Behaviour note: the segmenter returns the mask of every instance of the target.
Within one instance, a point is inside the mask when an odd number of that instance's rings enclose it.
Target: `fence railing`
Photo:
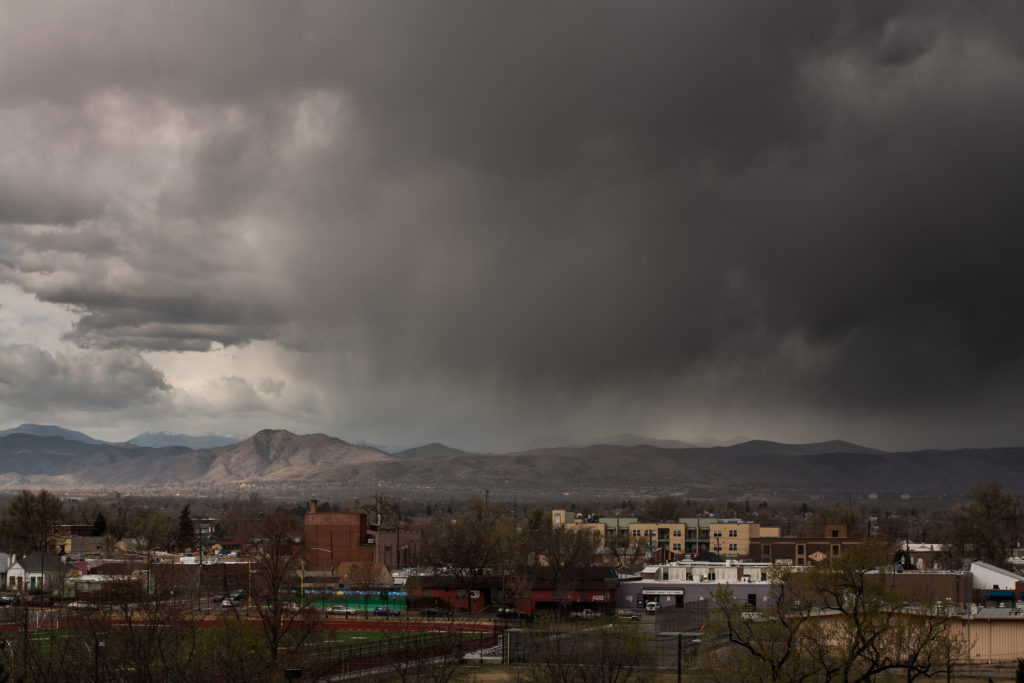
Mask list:
[[[362,670],[392,666],[415,660],[427,660],[440,657],[461,659],[464,653],[496,645],[499,634],[495,632],[475,632],[448,631],[444,632],[408,633],[396,634],[377,641],[349,644],[315,642],[307,643],[297,655],[305,670],[312,678],[339,675]]]

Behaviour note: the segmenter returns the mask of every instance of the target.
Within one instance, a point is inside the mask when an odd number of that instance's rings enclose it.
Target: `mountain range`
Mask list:
[[[473,453],[434,443],[390,454],[374,447],[354,444],[323,434],[299,435],[283,430],[264,430],[238,443],[195,449],[182,446],[147,447],[131,442],[119,444],[100,442],[78,432],[53,428],[0,434],[0,488],[41,486],[54,489],[80,489],[120,487],[236,487],[240,485],[295,488],[317,487],[356,493],[381,486],[415,495],[460,495],[488,490],[509,495],[618,497],[675,493],[697,498],[723,490],[759,498],[795,492],[847,492],[960,494],[972,485],[996,480],[1011,491],[1024,491],[1024,448],[1006,448],[886,452],[843,441],[793,444],[754,440],[728,446],[668,448],[651,444],[563,446],[494,454]]]
[[[132,438],[130,442],[140,446],[156,448],[175,446],[182,446],[192,449],[210,448],[229,445],[244,440],[240,437],[235,437],[212,435],[194,436],[185,434],[164,432],[151,432],[147,431]]]
[[[192,449],[209,448],[227,445],[241,441],[242,437],[235,437],[212,435],[195,436],[177,433],[146,431],[122,443],[127,443],[154,448],[177,446],[182,446]],[[25,434],[37,436],[53,436],[95,445],[117,443],[99,440],[81,432],[54,425],[44,425],[25,423],[17,427],[0,431],[0,437],[16,434]]]

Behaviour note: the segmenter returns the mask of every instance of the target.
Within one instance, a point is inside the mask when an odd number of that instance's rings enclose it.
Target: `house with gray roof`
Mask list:
[[[11,590],[51,590],[58,587],[66,574],[68,570],[61,557],[40,551],[37,551],[17,560],[7,572],[7,588]]]

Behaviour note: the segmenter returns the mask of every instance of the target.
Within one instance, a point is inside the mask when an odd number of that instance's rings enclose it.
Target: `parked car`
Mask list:
[[[498,619],[528,621],[532,620],[532,616],[528,613],[513,607],[502,607],[497,610],[496,615]]]
[[[373,614],[376,616],[401,616],[401,611],[397,609],[379,606],[374,609]]]
[[[647,613],[657,613],[660,609],[660,603],[653,601],[646,604],[645,609]]]
[[[19,597],[16,595],[0,595],[0,606],[11,606],[19,604]]]
[[[328,610],[328,614],[332,615],[348,617],[357,615],[357,611],[345,605],[332,605]]]
[[[615,612],[615,618],[619,620],[630,621],[639,621],[642,617],[641,613],[634,610],[626,609],[617,609]]]
[[[586,608],[578,610],[569,613],[570,619],[589,620],[596,619],[600,617],[599,613],[589,608]]]
[[[435,606],[425,608],[422,613],[424,617],[432,617],[449,618],[453,616],[452,608]]]
[[[33,596],[25,599],[24,604],[28,606],[48,607],[53,605],[53,601],[48,598],[40,596]]]

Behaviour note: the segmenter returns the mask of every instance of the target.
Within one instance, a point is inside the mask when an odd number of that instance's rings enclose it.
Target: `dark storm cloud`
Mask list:
[[[16,5],[0,34],[4,115],[22,126],[4,145],[53,137],[57,161],[40,162],[26,181],[0,169],[0,221],[61,224],[56,228],[20,227],[6,237],[2,278],[82,313],[69,338],[91,348],[198,350],[268,339],[317,356],[316,376],[349,377],[351,363],[397,394],[410,382],[503,396],[494,411],[565,410],[605,393],[669,413],[700,405],[790,404],[795,415],[941,411],[972,397],[1004,395],[1021,373],[1024,344],[1020,179],[1023,171],[1022,9],[1008,2],[968,8],[955,3],[669,3],[441,3],[219,4],[215,7],[87,2],[76,16]],[[50,113],[45,120],[19,114],[39,107]]]

